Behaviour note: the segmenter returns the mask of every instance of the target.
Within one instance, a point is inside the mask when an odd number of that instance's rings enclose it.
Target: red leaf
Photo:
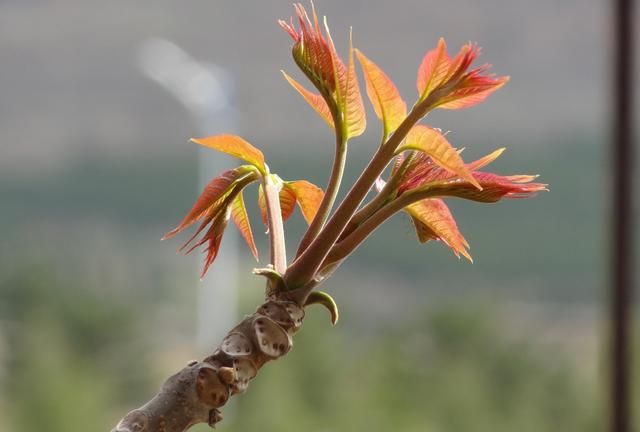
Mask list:
[[[164,235],[163,240],[172,237],[183,230],[204,217],[209,216],[213,217],[223,202],[226,195],[233,189],[235,182],[250,173],[245,166],[228,170],[219,176],[215,178],[206,186],[201,194],[196,201],[192,208],[176,228]]]
[[[513,199],[518,198],[528,198],[534,196],[539,192],[548,190],[546,184],[538,183],[532,183],[538,176],[526,175],[522,175],[502,176],[490,173],[480,172],[473,172],[473,176],[483,189],[479,190],[466,181],[455,180],[436,182],[424,187],[434,191],[434,196],[453,196],[470,200],[487,203],[493,203],[505,198]]]
[[[336,90],[336,82],[334,70],[333,59],[330,46],[320,30],[316,13],[315,8],[312,9],[313,23],[311,21],[306,11],[300,3],[294,5],[299,25],[299,30],[295,30],[292,19],[289,24],[282,20],[279,21],[280,26],[291,36],[294,42],[292,52],[295,62],[318,89],[326,89],[330,93]]]
[[[202,272],[200,276],[201,280],[205,276],[209,268],[217,257],[224,232],[226,228],[229,218],[228,212],[221,213],[220,221],[215,220],[201,241],[196,245],[198,246],[206,242],[208,243],[206,249],[206,256]]]
[[[485,76],[480,75],[481,69],[476,69],[463,79],[449,95],[442,99],[438,107],[444,109],[458,109],[467,108],[477,104],[485,100],[489,95],[503,86],[508,82],[509,77],[505,76],[501,77]]]
[[[432,239],[437,240],[441,240],[451,248],[456,256],[462,255],[472,262],[473,261],[468,251],[469,245],[465,238],[460,232],[454,218],[446,204],[440,199],[426,199],[407,206],[406,211],[411,215],[420,242],[424,243]]]
[[[356,53],[364,73],[367,94],[379,119],[383,121],[385,135],[395,131],[400,124],[405,118],[407,114],[406,104],[401,97],[397,88],[388,76],[375,63],[370,60],[361,52],[356,49]]]
[[[298,181],[286,182],[283,187],[289,189],[294,193],[304,218],[307,224],[311,224],[317,212],[324,195],[322,189],[311,183],[305,180],[300,180]]]
[[[190,141],[217,150],[238,158],[242,159],[258,168],[263,175],[266,173],[265,161],[262,152],[240,137],[233,135],[219,135],[210,137],[193,139]]]
[[[242,192],[240,192],[233,201],[231,205],[231,217],[234,223],[242,235],[256,260],[258,260],[258,252],[255,244],[249,219],[244,202]]]
[[[283,21],[278,22],[292,38],[294,42],[292,52],[295,62],[320,92],[327,106],[335,107],[340,111],[343,129],[346,138],[358,136],[364,132],[366,125],[365,111],[357,80],[353,58],[353,49],[350,42],[349,51],[349,62],[346,67],[338,55],[332,40],[329,29],[325,20],[325,29],[326,37],[322,34],[315,9],[312,10],[313,22],[309,17],[304,8],[299,4],[294,4],[299,24],[299,30],[295,29],[292,19],[289,24]],[[287,78],[290,82],[321,115],[329,124],[333,124],[333,120],[329,123],[326,109],[318,100],[319,96],[302,89],[300,85]]]

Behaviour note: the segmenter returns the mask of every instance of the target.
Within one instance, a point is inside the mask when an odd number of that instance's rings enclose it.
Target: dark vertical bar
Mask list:
[[[630,346],[630,313],[632,297],[632,254],[633,250],[632,209],[632,180],[633,157],[632,141],[633,137],[632,124],[633,110],[632,101],[634,92],[632,80],[633,58],[634,53],[632,20],[634,15],[633,0],[614,0],[615,15],[614,30],[616,39],[614,47],[615,55],[613,79],[614,100],[612,126],[612,135],[614,151],[613,162],[613,210],[612,225],[613,244],[611,270],[612,296],[611,301],[611,385],[611,432],[631,432],[630,397]]]

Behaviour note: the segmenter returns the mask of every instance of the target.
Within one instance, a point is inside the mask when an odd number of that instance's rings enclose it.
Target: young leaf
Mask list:
[[[509,77],[498,77],[486,74],[490,65],[484,65],[469,71],[470,66],[479,54],[480,50],[475,44],[465,44],[452,60],[447,53],[445,41],[441,38],[436,49],[427,53],[418,69],[417,86],[420,102],[438,91],[439,98],[431,102],[431,108],[458,109],[470,107],[483,101],[492,93],[501,87],[508,81]]]
[[[451,61],[447,52],[446,45],[444,38],[440,38],[438,43],[437,48],[428,52],[423,59],[419,68],[416,83],[419,96],[419,100],[423,100],[436,88],[445,82],[449,73]]]
[[[484,167],[488,165],[494,161],[507,149],[503,147],[498,149],[487,155],[477,160],[467,164],[467,169],[471,171],[475,171]]]
[[[312,4],[312,8],[313,24],[306,11],[302,5],[298,3],[294,7],[298,20],[300,31],[296,30],[293,24],[293,19],[288,23],[279,19],[280,26],[290,35],[294,42],[292,49],[292,54],[296,63],[310,80],[322,93],[333,93],[336,89],[336,82],[334,70],[333,59],[330,46],[321,31],[318,22],[318,18],[315,9]]]
[[[293,88],[299,92],[300,94],[307,102],[322,118],[333,130],[335,128],[333,118],[330,109],[325,100],[321,95],[309,91],[283,71],[281,71],[285,78]]]
[[[239,192],[231,204],[231,217],[234,223],[242,235],[256,260],[258,260],[258,252],[255,244],[249,219],[244,202],[242,192]]]
[[[546,184],[538,183],[532,183],[538,176],[528,175],[522,175],[502,176],[490,173],[475,171],[473,174],[475,180],[481,185],[483,189],[479,190],[467,181],[449,180],[451,181],[439,181],[427,184],[420,188],[422,190],[429,190],[433,192],[433,196],[452,196],[479,202],[488,203],[496,202],[504,198],[512,199],[521,198],[528,198],[534,196],[539,192],[548,190]]]
[[[181,250],[187,247],[189,244],[201,230],[205,227],[207,223],[211,222],[211,225],[203,237],[185,253],[188,254],[198,247],[206,243],[208,244],[205,250],[207,254],[201,275],[200,274],[201,280],[205,276],[209,268],[216,258],[218,254],[223,234],[228,222],[230,214],[230,210],[227,206],[223,211],[219,211],[216,216],[204,221],[194,236],[181,247]]]
[[[229,219],[229,212],[225,211],[220,213],[219,220],[213,222],[210,228],[201,241],[195,247],[201,245],[206,241],[208,244],[206,250],[207,255],[205,261],[201,275],[200,274],[201,280],[205,276],[209,268],[217,257],[221,243],[223,234]]]
[[[254,166],[264,175],[267,171],[263,154],[262,152],[246,141],[238,136],[237,135],[220,135],[202,138],[190,139],[194,143],[217,150],[246,161]]]
[[[307,224],[311,224],[317,212],[324,195],[322,189],[311,183],[305,180],[300,180],[298,181],[285,182],[283,187],[290,190],[294,193],[303,216]]]
[[[328,294],[324,292],[320,291],[312,291],[309,295],[304,305],[305,307],[314,304],[321,304],[329,311],[331,318],[332,325],[336,325],[339,318],[339,314],[337,305],[333,298]]]
[[[407,136],[404,144],[400,146],[396,153],[399,153],[406,150],[417,150],[429,155],[434,162],[440,166],[468,181],[479,189],[483,189],[473,177],[458,153],[438,130],[422,125],[416,125],[411,130]]]
[[[212,180],[205,188],[191,209],[178,226],[169,232],[162,238],[163,240],[172,237],[197,221],[208,215],[213,216],[225,197],[234,187],[236,183],[247,176],[250,176],[255,171],[253,167],[249,166],[242,166],[240,167],[228,170]]]
[[[479,75],[483,71],[479,68],[464,77],[454,90],[440,101],[437,108],[448,109],[461,109],[470,107],[482,102],[492,93],[506,84],[509,80],[508,76],[499,77]]]
[[[340,80],[342,86],[341,90],[343,99],[342,104],[344,123],[347,139],[361,135],[366,130],[366,116],[363,102],[359,87],[355,66],[351,34],[350,33],[349,44],[349,61],[345,78]],[[334,51],[333,44],[331,41],[331,45]]]
[[[370,60],[360,51],[356,49],[356,54],[364,72],[366,91],[376,114],[381,121],[382,119],[385,136],[396,130],[407,114],[406,104],[400,95],[396,87],[383,70]]]
[[[411,216],[420,242],[424,243],[430,240],[442,240],[445,244],[451,248],[456,256],[462,255],[470,261],[473,262],[468,250],[469,244],[460,232],[453,216],[444,201],[440,199],[425,199],[409,206],[405,209]]]

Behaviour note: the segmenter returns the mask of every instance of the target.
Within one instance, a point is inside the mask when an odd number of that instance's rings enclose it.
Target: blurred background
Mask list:
[[[251,2],[211,0],[174,1],[0,0],[0,431],[108,431],[124,413],[146,401],[168,375],[213,349],[213,340],[261,302],[264,283],[249,272],[256,264],[229,228],[220,260],[206,280],[199,282],[201,257],[175,255],[179,241],[159,242],[160,237],[180,220],[199,192],[198,184],[235,162],[205,154],[187,141],[189,137],[234,131],[265,151],[270,167],[286,179],[306,178],[324,187],[334,149],[331,131],[281,77],[280,68],[300,78],[290,57],[290,39],[275,23],[293,13],[290,0]],[[509,148],[492,170],[503,174],[535,173],[552,189],[532,200],[502,202],[492,207],[468,202],[451,202],[461,230],[470,243],[475,264],[457,259],[441,244],[419,245],[408,217],[397,216],[373,236],[325,285],[341,307],[341,322],[333,329],[323,309],[311,310],[288,358],[264,368],[248,393],[231,401],[220,429],[231,431],[492,431],[598,431],[606,426],[607,281],[611,30],[609,4],[603,0],[523,1],[315,0],[320,13],[327,15],[339,50],[344,54],[349,26],[353,26],[354,44],[392,76],[410,106],[415,97],[415,73],[423,55],[444,35],[452,52],[468,40],[477,41],[497,74],[511,75],[510,83],[480,106],[461,111],[433,113],[428,123],[451,132],[449,138],[470,160],[503,146]],[[380,131],[371,109],[368,132],[351,143],[345,190],[374,152]],[[634,381],[635,428],[640,428],[640,361],[634,362]],[[287,224],[291,252],[304,227],[299,212]],[[251,218],[264,260],[269,255],[259,217]],[[634,311],[634,350],[640,359],[637,302]]]

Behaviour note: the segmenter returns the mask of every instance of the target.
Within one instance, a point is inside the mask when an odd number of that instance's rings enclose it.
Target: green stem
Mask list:
[[[367,166],[328,222],[306,249],[292,264],[288,269],[285,275],[287,285],[293,287],[300,287],[311,281],[329,252],[358,208],[377,178],[393,157],[395,151],[410,130],[426,113],[430,108],[432,101],[430,97],[415,106],[393,135],[377,151]]]
[[[365,241],[368,236],[390,217],[399,211],[412,204],[427,198],[442,195],[446,192],[446,188],[436,183],[434,183],[406,193],[382,207],[355,229],[341,241],[333,246],[322,267],[332,264],[345,258],[350,254],[361,244]]]
[[[279,188],[274,181],[273,176],[269,174],[263,177],[263,184],[269,232],[270,243],[271,261],[275,271],[282,275],[286,270],[287,266],[286,249],[283,224],[279,196]]]
[[[327,220],[335,202],[341,183],[346,162],[347,150],[347,146],[346,142],[343,138],[343,134],[336,129],[336,151],[331,174],[324,197],[321,202],[315,217],[303,237],[297,251],[296,257],[301,255],[318,234]]]
[[[404,160],[398,170],[396,171],[378,194],[360,210],[356,212],[342,234],[341,239],[346,237],[362,223],[383,206],[391,200],[395,198],[394,194],[415,153],[416,152],[411,152]]]

